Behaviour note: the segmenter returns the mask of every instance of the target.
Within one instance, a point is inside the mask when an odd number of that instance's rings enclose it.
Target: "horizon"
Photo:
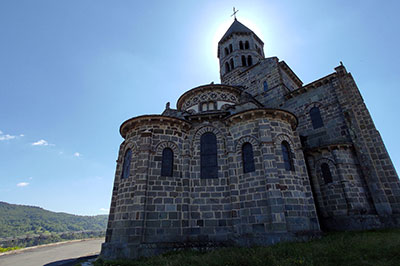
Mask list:
[[[305,85],[334,72],[334,68],[342,61],[348,72],[352,73],[375,124],[382,137],[396,170],[400,163],[400,143],[397,136],[397,100],[400,96],[396,59],[400,58],[398,19],[396,12],[400,7],[400,2],[394,1],[379,3],[374,1],[334,2],[309,1],[305,4],[294,1],[281,2],[277,1],[205,1],[199,2],[181,1],[142,3],[126,1],[117,2],[99,1],[57,1],[41,0],[35,1],[0,1],[0,31],[4,41],[0,43],[0,91],[0,160],[2,164],[0,168],[0,201],[12,204],[38,207],[51,211],[79,215],[108,215],[119,147],[123,140],[119,133],[119,127],[125,121],[133,117],[146,114],[160,114],[168,101],[173,109],[180,95],[192,88],[212,82],[220,83],[217,50],[218,41],[233,22],[232,7],[238,9],[237,20],[256,33],[263,42],[266,57],[276,56],[287,63]]]

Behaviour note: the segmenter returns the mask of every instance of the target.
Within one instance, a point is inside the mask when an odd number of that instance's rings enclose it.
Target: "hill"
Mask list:
[[[0,238],[15,237],[32,234],[36,235],[54,233],[70,232],[89,231],[105,231],[108,217],[107,215],[87,216],[82,216],[64,213],[60,213],[49,211],[39,207],[21,205],[11,204],[4,202],[0,202]]]

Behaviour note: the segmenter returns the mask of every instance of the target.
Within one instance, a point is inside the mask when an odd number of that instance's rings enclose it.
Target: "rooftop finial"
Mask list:
[[[236,19],[236,13],[240,10],[236,10],[234,6],[233,8],[233,14],[230,16],[234,16],[235,21]]]

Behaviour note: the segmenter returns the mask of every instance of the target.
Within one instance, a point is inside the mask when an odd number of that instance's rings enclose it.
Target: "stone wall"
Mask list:
[[[258,109],[245,112],[228,117],[225,123],[217,119],[208,119],[194,122],[185,129],[158,117],[158,122],[146,121],[134,125],[126,134],[126,139],[121,146],[118,163],[106,242],[103,246],[102,255],[107,258],[149,256],[171,249],[189,247],[209,247],[214,246],[268,244],[285,239],[295,239],[295,232],[318,232],[319,227],[310,186],[307,175],[299,138],[293,129],[295,118],[288,112]],[[218,166],[218,177],[204,180],[200,176],[200,136],[207,132],[212,132],[217,136]],[[174,151],[174,169],[172,177],[161,176],[161,164],[162,150],[167,147]],[[255,172],[243,173],[242,145],[247,142],[252,145],[255,165]],[[281,144],[283,140],[288,142],[294,155],[294,171],[285,170],[282,155]],[[124,156],[128,147],[134,151],[129,178],[120,179]]]
[[[351,132],[351,137],[355,147],[358,157],[362,163],[362,170],[366,178],[366,180],[372,194],[375,206],[379,215],[383,215],[400,214],[400,181],[385,147],[382,139],[379,133],[376,129],[371,117],[360,93],[352,77],[342,65],[335,69],[339,78],[337,81],[337,93],[340,105],[346,118],[346,122]]]

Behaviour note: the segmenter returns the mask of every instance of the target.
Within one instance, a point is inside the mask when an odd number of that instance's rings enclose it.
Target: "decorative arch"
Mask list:
[[[126,150],[130,148],[135,153],[139,152],[138,151],[138,150],[137,146],[135,142],[129,139],[130,140],[125,140],[121,145],[121,152],[125,153]]]
[[[243,144],[247,142],[250,143],[254,148],[255,146],[258,150],[258,146],[259,148],[260,143],[255,137],[251,136],[244,136],[237,140],[237,141],[235,145],[235,150],[237,154],[241,153],[241,149]]]
[[[289,136],[285,134],[279,134],[274,140],[275,146],[277,150],[281,151],[285,165],[285,170],[295,171],[294,162],[296,160],[295,151],[300,147],[297,147]]]
[[[255,164],[261,160],[258,157],[260,153],[259,147],[260,149],[260,141],[255,137],[251,136],[247,135],[249,136],[244,136],[235,141],[234,148],[235,155],[237,164],[237,168],[242,169],[241,172],[243,173],[247,173],[252,172],[256,170]],[[250,144],[252,149],[251,154],[247,154],[247,156],[251,156],[252,158],[246,157],[248,158],[245,158],[246,156],[243,149],[245,144]],[[245,153],[247,153],[246,150]]]
[[[160,141],[154,148],[154,154],[151,155],[151,161],[155,161],[155,167],[157,170],[157,175],[160,175],[164,177],[177,177],[180,175],[180,171],[182,171],[181,149],[179,148],[178,144],[172,141]],[[167,155],[166,152],[170,152]]]
[[[324,105],[320,102],[313,102],[305,106],[305,112],[308,113],[309,113],[312,108],[316,107],[320,108]]]
[[[298,148],[294,143],[291,138],[287,135],[282,133],[282,134],[277,135],[274,139],[274,142],[277,147],[280,147],[280,144],[284,141],[288,142],[289,146],[290,145],[292,149],[296,149]]]
[[[157,155],[162,155],[162,151],[166,148],[171,148],[173,152],[175,155],[179,155],[180,154],[180,150],[176,144],[174,142],[170,141],[162,141],[155,146],[155,150]]]
[[[120,165],[121,169],[119,177],[120,180],[130,177],[129,173],[130,173],[133,168],[135,155],[139,152],[136,145],[133,141],[129,140],[128,141],[124,141],[121,145],[120,154],[118,160],[118,164]],[[129,160],[128,164],[125,160]],[[126,157],[129,155],[129,158]]]
[[[194,142],[199,141],[200,141],[201,134],[202,135],[207,132],[211,132],[215,134],[217,138],[217,142],[222,144],[222,147],[225,151],[226,147],[226,140],[221,131],[217,128],[211,125],[206,125],[197,129],[193,136],[193,138],[191,142],[191,151],[193,151],[195,147],[194,146]]]

